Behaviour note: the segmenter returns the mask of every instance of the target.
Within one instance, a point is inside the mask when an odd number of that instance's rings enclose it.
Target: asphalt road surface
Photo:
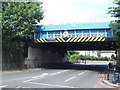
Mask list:
[[[1,84],[0,88],[105,88],[105,87],[101,85],[97,82],[106,66],[107,65],[83,65],[73,64],[71,65],[67,65],[57,68],[46,69],[40,70],[41,69],[33,70],[26,70],[19,72],[14,72],[2,73],[2,86]]]

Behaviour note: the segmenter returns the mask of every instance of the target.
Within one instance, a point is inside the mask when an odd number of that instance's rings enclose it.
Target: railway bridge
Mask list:
[[[116,36],[114,35],[114,31],[109,30],[114,27],[109,26],[110,22],[92,22],[90,23],[68,23],[64,24],[44,25],[37,25],[37,29],[38,28],[34,33],[34,43],[31,44],[28,49],[28,57],[31,61],[31,65],[30,66],[34,67],[38,67],[50,65],[61,64],[65,62],[66,60],[66,56],[67,50],[115,50],[119,52],[120,52],[116,45],[116,39],[115,41]],[[31,60],[35,60],[37,62],[35,63]],[[120,58],[119,54],[118,57],[119,58]],[[118,62],[120,62],[119,59]],[[32,64],[34,63],[34,65]]]

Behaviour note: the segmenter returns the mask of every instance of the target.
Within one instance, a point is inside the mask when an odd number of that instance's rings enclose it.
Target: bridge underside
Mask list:
[[[35,43],[31,46],[36,47],[38,47],[41,48],[39,47],[47,49],[49,47],[50,48],[51,47],[55,49],[66,50],[116,50],[117,48],[116,42],[114,41],[115,42],[111,41],[107,41],[109,42],[67,42],[69,43],[65,42],[59,42],[55,43],[57,42],[42,43]]]

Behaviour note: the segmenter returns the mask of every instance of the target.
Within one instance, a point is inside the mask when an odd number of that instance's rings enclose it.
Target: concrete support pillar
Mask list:
[[[47,49],[41,48],[29,47],[28,50],[28,56],[25,60],[25,66],[26,64],[29,68],[42,67],[52,66],[64,63],[66,59],[66,52],[68,51],[63,51],[61,52],[57,50],[53,49]]]
[[[120,48],[118,49],[117,50],[117,65],[120,66]]]
[[[67,51],[63,53],[63,55],[62,62],[65,63],[66,62],[68,58],[67,55]]]
[[[25,61],[25,64],[27,64],[29,68],[40,67],[42,63],[43,53],[41,53],[45,51],[42,51],[42,50],[38,48],[28,47],[28,57]]]

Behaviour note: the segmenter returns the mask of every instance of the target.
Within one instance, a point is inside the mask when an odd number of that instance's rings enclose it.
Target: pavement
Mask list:
[[[111,86],[112,89],[112,87],[119,88],[120,88],[120,83],[115,83],[117,84],[112,83],[109,81],[105,79],[105,74],[102,75],[102,80],[101,81],[105,84],[109,86],[107,87]],[[108,65],[109,62],[107,61],[93,61],[87,60],[86,63],[87,65],[91,65],[91,64],[95,65],[99,65],[104,64]],[[83,64],[85,63],[81,61],[80,63],[75,63],[78,64]],[[103,71],[106,72],[108,71]],[[114,62],[113,61],[113,63],[114,63]]]
[[[120,83],[117,83],[115,84],[105,79],[106,77],[105,78],[105,73],[103,73],[102,82],[107,85],[112,87],[119,88],[120,88]]]
[[[108,81],[103,79],[103,83],[105,83],[105,84],[113,87],[120,88],[120,83],[115,84],[111,83]]]
[[[37,70],[43,70],[45,68],[31,68],[33,69],[28,69],[16,70],[6,70],[2,71],[2,74],[6,74],[9,73],[7,74],[12,73],[23,72],[27,72]]]

